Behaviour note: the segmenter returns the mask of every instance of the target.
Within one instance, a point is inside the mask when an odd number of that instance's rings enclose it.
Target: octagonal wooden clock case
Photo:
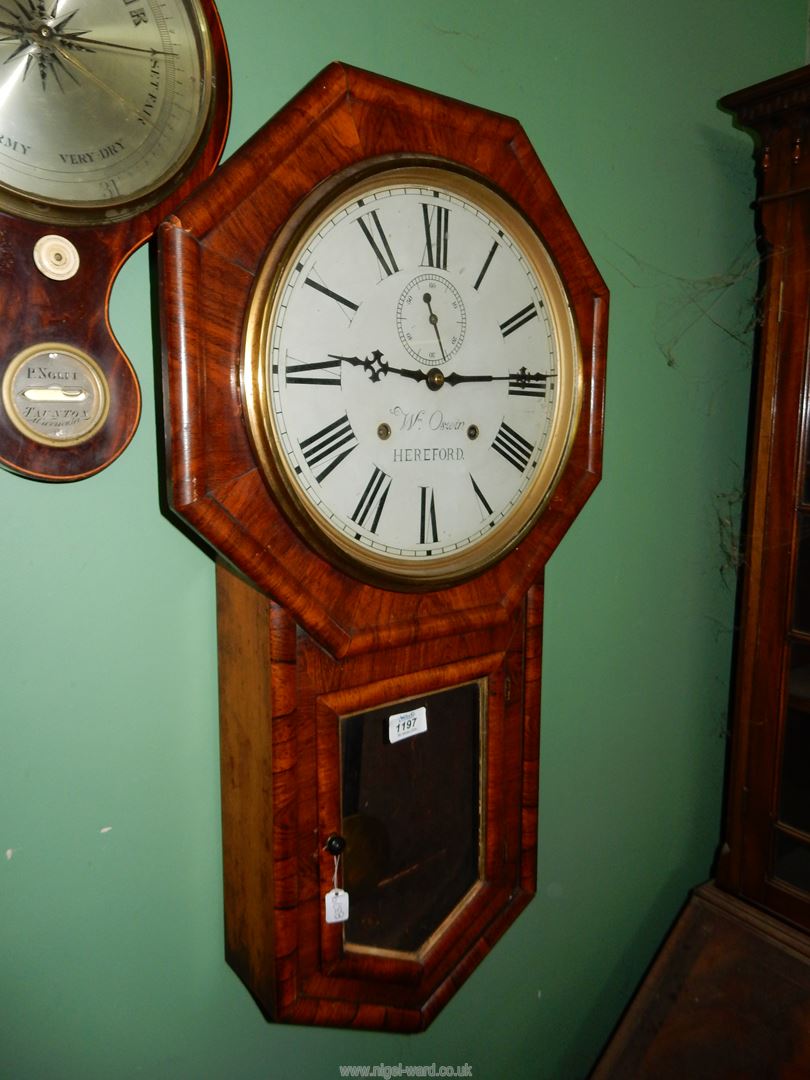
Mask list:
[[[520,125],[515,120],[336,63],[324,70],[159,228],[159,262],[169,503],[174,511],[219,553],[217,575],[226,955],[267,1016],[282,1021],[404,1031],[424,1029],[535,893],[543,567],[600,478],[608,296],[604,284]]]

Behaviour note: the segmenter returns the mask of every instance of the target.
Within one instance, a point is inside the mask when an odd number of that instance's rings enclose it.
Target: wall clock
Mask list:
[[[169,503],[174,513],[216,549],[227,958],[270,1019],[404,1031],[425,1027],[530,900],[535,890],[542,575],[545,564],[600,476],[608,293],[521,126],[511,119],[337,63],[322,72],[223,166],[158,231]]]
[[[13,4],[0,11],[0,59],[3,69],[0,102],[0,280],[5,316],[0,333],[0,463],[25,476],[50,480],[76,480],[95,473],[116,458],[130,441],[139,420],[140,396],[136,375],[108,327],[108,299],[114,278],[127,256],[147,238],[169,209],[212,171],[222,151],[229,117],[230,79],[223,31],[212,0],[144,0],[131,4],[86,0],[78,7],[58,2]]]

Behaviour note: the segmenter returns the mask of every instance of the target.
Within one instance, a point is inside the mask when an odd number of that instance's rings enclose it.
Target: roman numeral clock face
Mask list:
[[[247,325],[243,385],[249,426],[264,473],[283,510],[310,544],[360,577],[399,587],[444,585],[476,573],[510,550],[537,518],[557,481],[575,431],[580,395],[580,360],[566,294],[541,242],[522,215],[485,184],[449,168],[420,167],[384,170],[344,191],[307,218],[291,247],[272,249],[259,276]]]

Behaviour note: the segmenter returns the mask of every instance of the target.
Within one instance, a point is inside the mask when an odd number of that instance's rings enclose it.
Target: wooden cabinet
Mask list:
[[[810,207],[810,66],[730,95],[720,103],[755,137],[758,184],[756,215],[762,265],[761,320],[758,333],[758,378],[751,433],[747,515],[744,536],[744,562],[728,792],[727,832],[717,874],[718,885],[810,930],[810,468],[810,366],[808,362]]]
[[[696,890],[662,948],[616,1034],[590,1076],[590,1080],[799,1080],[810,1075],[810,940],[806,934],[709,884]]]

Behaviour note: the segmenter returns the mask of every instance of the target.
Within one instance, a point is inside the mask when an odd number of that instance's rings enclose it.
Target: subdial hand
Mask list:
[[[422,298],[428,309],[429,315],[429,320],[435,332],[442,358],[442,362],[446,362],[446,355],[443,346],[438,326],[438,315],[433,311],[432,304],[432,294],[425,292]]]

